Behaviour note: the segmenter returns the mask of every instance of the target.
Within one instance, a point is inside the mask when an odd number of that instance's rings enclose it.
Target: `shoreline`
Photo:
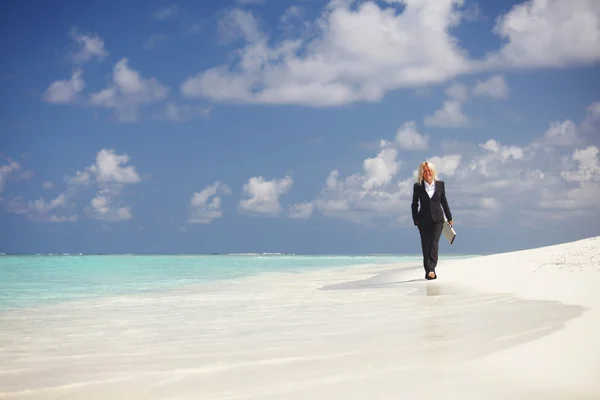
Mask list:
[[[147,400],[212,398],[219,399],[361,399],[370,398],[495,399],[516,398],[539,399],[588,399],[600,397],[600,347],[596,337],[600,327],[600,236],[575,242],[528,250],[455,260],[440,259],[437,281],[425,281],[420,263],[412,262],[374,267],[369,265],[313,270],[296,274],[273,272],[169,292],[156,297],[145,295],[97,299],[89,302],[0,314],[0,348],[5,350],[0,365],[0,397],[11,399],[101,399],[118,397]]]

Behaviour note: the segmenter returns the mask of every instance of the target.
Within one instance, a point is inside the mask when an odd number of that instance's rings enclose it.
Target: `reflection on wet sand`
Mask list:
[[[370,278],[362,281],[350,282],[323,287],[324,290],[346,290],[385,289],[403,294],[394,306],[405,310],[405,318],[401,318],[402,326],[398,333],[398,346],[415,336],[420,343],[411,342],[411,349],[407,348],[406,352],[422,351],[428,354],[433,351],[436,361],[482,357],[496,351],[504,350],[542,337],[560,329],[569,321],[583,314],[587,309],[577,305],[569,305],[554,301],[529,300],[502,293],[478,293],[463,287],[437,280],[413,279],[378,282],[376,278]]]

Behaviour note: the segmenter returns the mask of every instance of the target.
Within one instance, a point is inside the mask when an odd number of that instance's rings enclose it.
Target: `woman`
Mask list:
[[[423,263],[426,275],[425,278],[429,280],[438,278],[435,269],[437,265],[438,257],[438,246],[443,227],[445,221],[444,213],[451,227],[452,225],[452,217],[445,193],[445,186],[444,182],[440,180],[436,180],[436,173],[435,166],[430,162],[425,161],[419,166],[417,182],[414,185],[412,202],[411,206],[413,222],[418,227],[421,239],[423,258]],[[418,208],[418,203],[420,203],[420,211]]]

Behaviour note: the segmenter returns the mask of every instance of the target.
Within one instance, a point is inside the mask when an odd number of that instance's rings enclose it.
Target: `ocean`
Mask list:
[[[0,255],[0,310],[49,305],[74,300],[172,290],[190,285],[196,285],[209,282],[237,279],[269,272],[299,273],[324,269],[365,266],[378,266],[409,262],[420,263],[421,257],[415,255],[297,255],[246,254],[242,255],[47,255]],[[469,257],[469,256],[443,256],[447,259]]]
[[[295,386],[312,385],[325,379],[354,381],[370,371],[394,368],[415,368],[415,360],[430,350],[423,327],[435,331],[440,319],[445,332],[456,328],[457,301],[470,307],[478,300],[458,296],[430,297],[421,294],[425,288],[420,256],[400,255],[247,255],[56,255],[0,256],[0,398],[26,400],[64,399],[68,400],[125,398],[134,400],[259,399],[286,399]],[[455,336],[468,341],[470,331],[459,324]],[[488,302],[472,319],[488,326],[481,316],[488,312]],[[443,255],[442,262],[469,257]],[[436,316],[432,310],[447,310]]]

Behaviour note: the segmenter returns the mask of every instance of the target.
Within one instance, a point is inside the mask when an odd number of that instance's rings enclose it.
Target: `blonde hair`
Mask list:
[[[423,169],[426,164],[428,166],[431,173],[433,179],[435,180],[437,176],[436,173],[435,165],[428,161],[422,162],[419,166],[418,170],[417,183],[422,184],[424,179],[423,176]]]

